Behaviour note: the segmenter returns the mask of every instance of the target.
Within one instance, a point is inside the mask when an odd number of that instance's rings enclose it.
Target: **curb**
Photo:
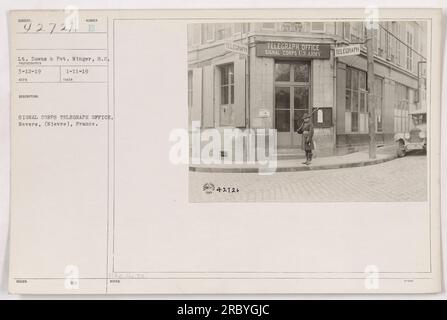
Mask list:
[[[364,161],[348,163],[321,165],[300,166],[294,167],[277,167],[274,172],[298,172],[302,171],[325,170],[344,168],[360,167],[378,164],[393,160],[397,158],[397,155],[388,155],[381,159],[368,160]],[[194,172],[217,173],[259,173],[259,168],[255,167],[198,167],[190,166],[188,171]],[[269,171],[264,169],[263,172]]]

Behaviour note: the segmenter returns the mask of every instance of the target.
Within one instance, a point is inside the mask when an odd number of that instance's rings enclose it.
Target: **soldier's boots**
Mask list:
[[[308,165],[310,165],[312,160],[313,154],[311,153],[309,153],[307,164]]]
[[[304,162],[301,163],[307,165],[311,162],[310,161],[309,152],[308,154],[306,151],[306,161]]]

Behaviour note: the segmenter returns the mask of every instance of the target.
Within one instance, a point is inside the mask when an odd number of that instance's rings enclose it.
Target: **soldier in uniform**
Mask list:
[[[296,131],[300,134],[302,134],[302,148],[305,152],[306,156],[306,161],[302,163],[306,165],[312,164],[311,163],[313,154],[312,153],[313,148],[314,150],[314,145],[313,140],[314,130],[313,125],[311,120],[311,116],[307,113],[306,112],[303,116],[303,122],[299,129]]]

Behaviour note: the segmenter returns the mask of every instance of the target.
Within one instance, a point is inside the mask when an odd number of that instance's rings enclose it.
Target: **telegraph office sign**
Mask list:
[[[296,58],[328,59],[330,59],[330,44],[307,43],[291,42],[285,42],[271,41],[269,42],[260,42],[256,43],[256,55],[259,57],[272,57],[277,58],[281,57]]]
[[[335,57],[348,56],[355,55],[359,55],[361,52],[360,44],[355,44],[357,45],[344,46],[335,48]]]
[[[225,50],[237,53],[244,55],[248,55],[248,47],[249,46],[240,44],[233,42],[225,42],[224,44]]]

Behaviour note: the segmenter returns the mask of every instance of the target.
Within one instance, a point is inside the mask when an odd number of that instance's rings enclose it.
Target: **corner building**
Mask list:
[[[286,22],[189,24],[188,29],[188,102],[190,121],[200,121],[202,128],[276,129],[278,148],[295,149],[301,144],[301,137],[296,131],[304,113],[320,108],[313,115],[317,154],[343,154],[364,148],[369,144],[365,31],[364,22],[351,21],[347,22]],[[427,28],[425,22],[409,21],[383,21],[378,24],[374,32],[374,75],[376,115],[375,124],[376,138],[378,145],[394,143],[394,134],[409,131],[412,125],[411,114],[415,112],[426,112],[426,38]],[[335,48],[359,43],[362,51],[357,55],[335,57]]]

